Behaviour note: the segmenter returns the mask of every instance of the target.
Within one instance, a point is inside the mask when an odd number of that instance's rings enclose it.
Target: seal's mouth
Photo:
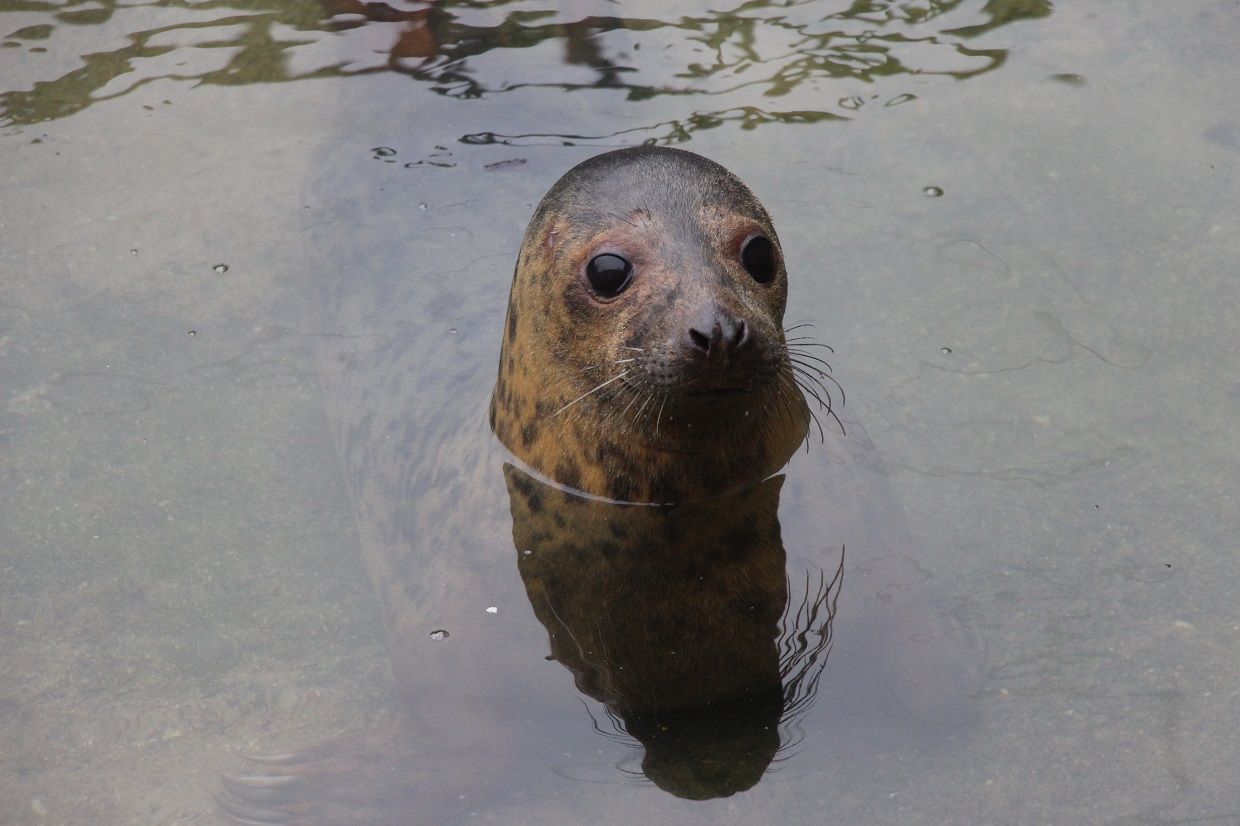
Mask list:
[[[701,390],[688,391],[684,395],[690,397],[722,397],[747,395],[751,392],[751,388],[747,387],[723,387]]]

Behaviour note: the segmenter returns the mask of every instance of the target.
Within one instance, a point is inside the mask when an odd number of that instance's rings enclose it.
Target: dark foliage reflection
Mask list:
[[[141,6],[106,0],[98,8],[76,9],[35,0],[21,4],[21,26],[6,27],[0,13],[1,46],[38,53],[50,65],[65,65],[70,55],[82,64],[56,77],[38,77],[22,87],[0,90],[0,123],[17,126],[69,116],[97,101],[117,98],[155,81],[172,80],[202,85],[231,85],[402,73],[444,96],[464,100],[541,90],[619,94],[597,99],[596,107],[671,97],[686,98],[676,116],[616,133],[503,135],[489,132],[467,136],[471,142],[592,142],[625,135],[637,141],[682,142],[698,131],[728,125],[750,130],[767,123],[812,123],[851,116],[863,106],[892,106],[914,98],[910,90],[884,81],[915,76],[971,77],[1001,67],[1007,51],[985,45],[983,36],[1001,25],[1051,14],[1050,0],[915,0],[906,3],[889,0],[751,0],[724,10],[672,11],[668,4],[513,0],[452,0],[407,4],[354,0],[193,2],[166,0]],[[145,29],[155,8],[183,10],[181,22]],[[91,51],[99,42],[120,43],[110,50]]]

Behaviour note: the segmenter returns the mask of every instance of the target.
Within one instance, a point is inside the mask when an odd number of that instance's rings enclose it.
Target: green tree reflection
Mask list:
[[[70,27],[109,25],[111,33],[151,8],[184,9],[186,22],[131,31],[120,48],[80,55],[81,65],[58,77],[0,92],[0,122],[10,126],[65,117],[158,80],[188,81],[197,85],[242,85],[393,72],[406,75],[442,95],[467,101],[535,87],[561,91],[618,90],[631,102],[667,96],[721,100],[722,106],[687,104],[684,116],[643,127],[649,141],[686,141],[694,132],[729,124],[748,130],[766,123],[810,123],[846,117],[873,100],[889,106],[913,98],[907,90],[870,96],[837,95],[840,79],[874,85],[883,78],[939,75],[963,80],[995,69],[1005,62],[1006,50],[978,45],[975,40],[1003,24],[1050,15],[1050,0],[852,0],[747,0],[728,10],[678,14],[671,3],[665,19],[615,16],[572,16],[578,2],[538,3],[531,0],[440,0],[405,9],[377,0],[211,0],[199,3],[169,0],[137,7],[106,0],[98,7],[75,9],[36,0],[9,0],[3,10],[46,14],[46,22],[21,27],[0,41],[7,48],[54,49]],[[192,71],[178,65],[201,65],[205,60],[156,60],[176,50],[214,50],[215,68]],[[467,137],[471,143],[545,138],[576,142],[614,136],[507,136],[486,133]],[[743,106],[726,98],[742,90],[748,95]],[[771,100],[770,106],[753,106],[754,93]],[[554,77],[547,63],[558,60],[562,71]]]

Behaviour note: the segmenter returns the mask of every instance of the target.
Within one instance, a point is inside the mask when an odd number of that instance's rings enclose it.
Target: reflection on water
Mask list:
[[[695,132],[731,124],[750,131],[766,123],[810,123],[849,117],[866,105],[894,106],[915,98],[908,89],[879,89],[881,78],[938,75],[964,79],[999,67],[1008,53],[976,40],[1001,24],[1051,14],[1050,0],[990,0],[986,3],[875,0],[850,2],[744,2],[726,10],[694,10],[671,15],[664,4],[580,2],[554,4],[513,0],[419,3],[404,9],[384,2],[251,2],[182,10],[166,24],[148,28],[156,10],[179,8],[175,1],[132,6],[109,0],[96,9],[32,10],[10,16],[16,23],[0,44],[34,53],[18,75],[25,81],[0,92],[0,124],[29,124],[67,116],[161,79],[227,86],[392,72],[404,74],[444,96],[467,100],[532,89],[618,91],[614,105],[666,96],[690,99],[676,117],[604,134],[572,131],[511,135],[500,129],[462,136],[467,143],[588,142],[629,134],[647,142],[682,143]],[[83,33],[113,30],[115,47],[100,51],[97,42],[84,43]],[[862,83],[856,93],[839,96],[839,80]],[[771,104],[740,103],[740,92],[751,98],[755,89]]]
[[[640,774],[673,796],[692,801],[728,797],[756,786],[778,760],[791,755],[804,737],[797,723],[813,704],[834,640],[834,623],[844,579],[842,549],[833,574],[788,564],[778,515],[783,476],[713,499],[665,507],[620,504],[578,494],[540,481],[512,464],[503,465],[517,573],[507,567],[485,592],[503,604],[502,590],[524,594],[551,647],[523,645],[453,623],[454,632],[431,631],[391,616],[387,625],[419,629],[394,639],[396,673],[411,718],[460,721],[433,735],[420,725],[407,736],[357,734],[288,755],[259,758],[259,771],[224,779],[219,801],[224,812],[243,822],[336,823],[330,813],[347,811],[351,822],[403,822],[402,815],[415,807],[431,822],[449,822],[459,790],[504,795],[504,782],[525,765],[555,765],[564,755],[598,751],[581,745],[599,737],[641,751]],[[535,690],[548,659],[570,670],[577,691],[603,705],[593,716],[593,733],[581,725],[530,725],[530,720],[562,720],[576,709],[571,694],[547,690],[558,678]],[[435,803],[425,777],[430,766],[452,766],[459,740],[470,744],[460,768],[479,778],[465,784],[453,775],[444,804]],[[400,593],[425,590],[425,570],[417,569],[384,585]],[[521,692],[521,704],[472,734],[514,688]],[[606,784],[633,780],[628,759],[595,777]],[[451,712],[459,697],[486,695],[465,705],[462,717]]]
[[[781,476],[724,497],[676,506],[647,507],[618,504],[587,498],[542,484],[512,465],[505,466],[520,574],[532,608],[549,635],[553,658],[572,671],[578,690],[603,704],[617,729],[639,740],[645,752],[641,770],[658,786],[682,798],[699,799],[728,796],[757,784],[781,748],[781,728],[808,710],[831,647],[832,622],[843,579],[843,557],[831,582],[818,575],[816,587],[794,597],[798,607],[791,608],[778,513]]]

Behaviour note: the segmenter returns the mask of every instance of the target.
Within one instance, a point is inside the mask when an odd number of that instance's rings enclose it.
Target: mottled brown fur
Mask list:
[[[809,415],[790,368],[782,326],[788,284],[779,243],[767,212],[743,183],[723,167],[689,152],[644,146],[594,157],[569,171],[545,196],[527,229],[513,282],[491,418],[493,431],[511,451],[541,473],[572,488],[623,502],[668,502],[702,498],[751,484],[780,469],[804,437]],[[689,340],[694,321],[716,311],[744,322],[750,339],[746,348],[725,363],[707,364]],[[597,298],[583,275],[588,260],[604,252],[621,253],[634,263],[633,285],[612,300]],[[774,245],[778,267],[770,283],[760,284],[743,269],[740,252],[743,242],[754,234],[764,234]]]
[[[533,610],[548,631],[553,655],[574,673],[578,688],[621,714],[702,706],[780,688],[782,677],[776,642],[787,596],[782,545],[777,514],[782,477],[769,478],[759,485],[701,502],[659,507],[615,504],[584,498],[537,482],[512,466],[505,467],[513,519],[513,538],[522,577]],[[623,541],[614,535],[617,526],[625,533]],[[571,511],[571,519],[554,518]]]

